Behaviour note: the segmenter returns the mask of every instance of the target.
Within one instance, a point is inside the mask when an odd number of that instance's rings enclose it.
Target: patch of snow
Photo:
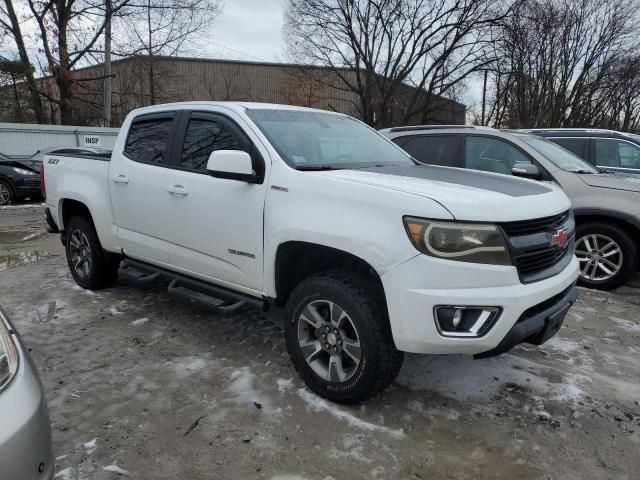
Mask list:
[[[47,205],[45,204],[47,203],[41,203],[39,204],[32,204],[16,205],[0,206],[0,210],[13,210],[32,209],[39,209]]]
[[[256,390],[254,384],[256,376],[248,367],[243,367],[232,372],[231,377],[231,382],[227,388],[232,393],[236,396],[236,402],[244,404],[252,404],[255,402],[260,403],[265,410],[273,412],[273,409],[268,398],[265,398],[264,394]]]
[[[306,479],[308,478],[297,475],[291,474],[280,474],[271,477],[271,480],[308,480]]]
[[[130,475],[129,472],[121,468],[116,464],[106,466],[102,469],[107,472],[111,472],[119,474],[119,475],[128,476]]]
[[[109,313],[113,316],[122,315],[124,312],[118,310],[117,307],[114,306],[109,308]]]
[[[64,480],[74,480],[76,477],[75,473],[76,473],[74,468],[72,467],[67,467],[55,474],[54,478]]]
[[[284,393],[292,388],[293,388],[293,378],[287,379],[283,379],[281,378],[277,380],[278,391],[281,393]]]
[[[373,424],[357,417],[349,412],[342,409],[309,391],[305,388],[302,388],[297,391],[298,396],[303,400],[316,412],[325,411],[329,413],[338,419],[346,421],[350,426],[370,431],[376,431],[386,433],[396,438],[404,438],[404,433],[402,429],[394,429],[380,425]]]
[[[37,233],[33,233],[26,236],[20,241],[24,242],[33,239],[39,236],[43,235],[42,231]]]
[[[615,317],[609,317],[613,322],[617,324],[620,328],[627,332],[632,333],[640,332],[640,323],[635,323],[628,320]]]
[[[86,449],[88,454],[92,453],[96,450],[97,446],[97,438],[93,438],[92,440],[83,444],[83,447]]]
[[[131,325],[136,326],[142,325],[147,322],[149,321],[149,319],[145,317],[143,318],[137,319],[132,322],[131,321]]]
[[[553,383],[547,378],[552,368],[512,354],[504,354],[499,356],[481,360],[475,360],[468,356],[458,355],[407,355],[397,382],[412,390],[435,392],[443,396],[461,401],[486,403],[491,405],[494,397],[504,390],[507,385],[516,385],[539,396],[557,399],[570,399],[577,400],[583,396],[584,392],[578,384],[590,381],[577,374],[570,375],[566,371],[558,372],[562,378],[562,383]],[[572,351],[580,346],[573,342],[559,342],[553,348]]]
[[[176,373],[180,378],[184,378],[198,371],[203,369],[208,366],[208,362],[204,359],[199,357],[192,356],[188,356],[179,359],[173,363],[174,368]]]
[[[365,463],[370,463],[374,461],[370,458],[366,457],[363,453],[363,435],[344,435],[342,438],[342,447],[337,448],[333,445],[329,453],[329,457],[333,459],[353,459]]]

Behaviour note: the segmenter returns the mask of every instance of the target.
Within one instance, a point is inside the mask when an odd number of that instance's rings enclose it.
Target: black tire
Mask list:
[[[403,353],[395,349],[383,295],[373,281],[364,275],[340,271],[333,271],[315,275],[301,282],[291,294],[286,304],[284,325],[286,342],[290,358],[296,370],[311,390],[320,395],[338,403],[351,404],[365,401],[373,397],[392,383],[399,372],[403,359]],[[348,341],[343,329],[349,328],[359,340],[360,363],[351,365],[352,374],[344,381],[332,381],[319,375],[307,362],[300,343],[298,321],[302,322],[300,327],[312,335],[321,330],[310,326],[300,318],[303,312],[311,304],[317,305],[323,302],[330,302],[338,306],[346,313],[349,323],[353,328],[343,325],[339,332],[345,335],[344,344]],[[323,351],[319,354],[327,357],[331,354]],[[317,340],[324,342],[318,335]]]
[[[2,191],[0,195],[0,206],[4,206],[9,205],[14,201],[15,195],[11,186],[9,183],[3,180],[0,180],[0,187]]]
[[[72,275],[77,284],[86,289],[97,290],[112,286],[117,280],[120,261],[119,256],[105,252],[102,248],[95,230],[91,222],[83,216],[74,216],[65,227],[65,249],[68,264]],[[81,262],[81,268],[77,268],[74,264],[78,257],[74,255],[74,242],[79,236],[84,243],[86,238],[86,255],[82,256],[89,262]]]
[[[581,273],[578,281],[579,285],[589,288],[605,290],[612,290],[625,284],[637,271],[637,250],[631,235],[623,229],[615,225],[594,222],[578,225],[576,232],[576,254],[581,261],[580,266]],[[593,262],[594,256],[589,257],[585,255],[587,244],[583,238],[584,236],[587,241],[595,235],[602,239],[607,238],[616,243],[620,251],[620,258],[616,255],[606,258],[615,263],[621,262],[618,272],[606,279],[590,278],[583,273],[588,261]],[[593,241],[587,243],[593,247]],[[605,242],[600,241],[600,247]]]

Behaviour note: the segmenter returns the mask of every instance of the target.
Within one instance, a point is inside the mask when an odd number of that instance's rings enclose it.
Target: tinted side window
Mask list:
[[[250,153],[250,148],[248,142],[242,138],[231,128],[223,121],[191,118],[186,130],[181,157],[181,166],[188,169],[205,171],[210,154],[214,151],[219,150],[242,150]]]
[[[552,141],[563,147],[583,159],[586,159],[587,153],[586,145],[587,147],[588,138],[549,138],[548,140]]]
[[[168,118],[141,119],[132,123],[129,132],[125,148],[125,154],[133,160],[141,162],[163,165],[168,164],[168,155],[167,146],[173,122],[173,118],[167,117]]]
[[[424,135],[410,138],[402,147],[417,160],[424,164],[458,167],[458,153],[459,137],[456,135]]]
[[[640,147],[629,142],[613,139],[595,138],[596,165],[607,167],[627,167],[636,168],[640,167]]]
[[[512,174],[512,168],[515,163],[531,163],[529,158],[515,147],[507,142],[496,138],[475,136],[467,136],[465,142],[465,168],[473,169],[504,174]]]

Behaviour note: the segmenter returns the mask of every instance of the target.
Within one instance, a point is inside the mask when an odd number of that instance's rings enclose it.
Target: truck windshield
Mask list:
[[[411,165],[415,163],[408,154],[373,130],[355,119],[341,115],[310,111],[266,109],[253,109],[246,112],[288,164],[300,170],[322,170],[359,168],[394,165]]]
[[[582,173],[589,174],[600,173],[597,169],[568,150],[548,140],[532,135],[522,135],[521,138],[530,146],[562,170],[577,173]]]

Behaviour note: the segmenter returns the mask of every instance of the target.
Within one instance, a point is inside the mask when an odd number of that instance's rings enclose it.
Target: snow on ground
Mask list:
[[[394,429],[381,425],[374,424],[357,417],[351,413],[324,399],[311,392],[305,388],[302,388],[297,391],[298,396],[307,403],[310,408],[317,412],[324,411],[339,419],[347,422],[350,426],[364,430],[381,432],[389,434],[396,438],[402,438],[405,436],[402,429]]]
[[[116,464],[112,464],[104,467],[103,468],[104,471],[109,472],[117,473],[117,474],[125,476],[129,476],[129,472],[121,468]]]
[[[144,317],[145,318],[140,318],[135,320],[132,322],[131,323],[132,326],[139,326],[144,324],[148,322],[149,320],[148,318]]]
[[[96,450],[97,446],[97,438],[93,438],[92,440],[83,444],[83,446],[87,451],[88,454],[91,454]]]
[[[570,375],[563,372],[555,372],[562,375],[562,383],[553,383],[547,378],[552,368],[512,354],[504,354],[500,356],[481,360],[475,360],[469,356],[455,355],[407,355],[403,367],[397,380],[398,383],[413,390],[435,392],[443,396],[457,399],[461,401],[472,401],[490,403],[503,389],[513,385],[529,390],[542,397],[575,401],[579,400],[585,393],[581,383],[588,383],[588,379],[574,374]],[[558,341],[545,347],[562,352],[573,351],[580,347],[574,342]]]
[[[269,398],[263,393],[258,391],[255,386],[256,375],[246,366],[232,372],[230,377],[231,382],[227,388],[231,393],[235,395],[235,399],[238,403],[245,404],[252,404],[257,403],[261,405],[266,411],[273,412],[272,404]]]
[[[285,379],[281,378],[277,380],[278,392],[283,393],[284,393],[292,388],[293,388],[293,378]]]
[[[201,370],[208,366],[209,364],[207,360],[203,358],[195,356],[188,356],[179,358],[174,361],[169,363],[173,365],[175,371],[179,378],[185,378],[200,370]]]
[[[635,333],[640,332],[640,323],[635,323],[628,320],[615,317],[609,317],[613,322],[617,324],[620,328],[627,332],[631,333]]]
[[[55,474],[54,478],[56,479],[65,480],[74,480],[77,478],[75,469],[72,467],[66,467]]]

